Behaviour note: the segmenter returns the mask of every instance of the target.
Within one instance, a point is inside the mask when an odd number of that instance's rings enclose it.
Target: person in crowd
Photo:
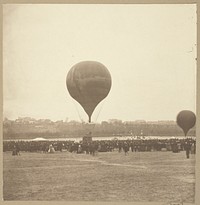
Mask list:
[[[18,144],[16,144],[18,143],[14,144],[12,154],[13,156],[20,155],[20,150]]]
[[[41,152],[45,153],[51,150],[52,153],[56,151],[62,151],[63,146],[67,151],[77,153],[83,153],[92,154],[97,152],[110,152],[116,150],[120,152],[123,150],[127,156],[130,146],[131,151],[138,152],[145,152],[153,150],[154,151],[161,151],[161,148],[165,147],[167,151],[171,151],[175,153],[182,151],[186,151],[186,157],[189,158],[190,152],[196,154],[196,143],[195,139],[190,139],[178,139],[180,140],[174,139],[151,139],[147,140],[137,139],[132,141],[128,140],[113,141],[111,140],[103,140],[88,142],[79,142],[79,143],[72,141],[65,141],[56,143],[57,148],[56,150],[53,145],[54,141],[45,142],[37,141],[3,141],[3,152],[11,151],[13,155],[20,155],[20,152]],[[48,145],[51,144],[51,146]]]
[[[123,151],[122,150],[122,145],[120,141],[118,144],[119,152]]]
[[[186,152],[186,158],[189,158],[189,156],[191,149],[191,145],[189,141],[186,141],[185,144],[184,148]]]
[[[129,146],[127,142],[124,142],[123,149],[125,153],[125,155],[127,155],[129,150]]]
[[[48,152],[50,153],[54,153],[55,151],[55,150],[52,144],[48,146],[50,147],[49,148]]]
[[[13,148],[12,155],[15,156],[16,154],[16,145],[14,145]]]

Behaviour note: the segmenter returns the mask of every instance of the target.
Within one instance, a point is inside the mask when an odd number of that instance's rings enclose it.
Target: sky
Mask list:
[[[167,120],[175,120],[179,111],[187,109],[196,112],[196,27],[196,4],[190,4],[140,4],[84,4],[8,4],[3,6],[3,116],[13,120],[19,117],[32,117],[36,119],[67,120],[87,121],[87,116],[81,106],[70,96],[66,87],[66,76],[71,67],[81,61],[90,60],[100,62],[106,66],[111,73],[112,85],[109,95],[96,108],[92,116],[92,122],[100,122],[104,120],[117,119],[124,121],[144,120],[148,121]]]

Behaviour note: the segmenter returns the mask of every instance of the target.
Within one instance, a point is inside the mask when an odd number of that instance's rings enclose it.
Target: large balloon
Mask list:
[[[72,98],[73,98],[78,102],[79,102],[87,114],[89,118],[89,122],[91,122],[91,117],[93,112],[96,107],[108,94],[111,88],[111,76],[107,68],[102,64],[98,62],[92,61],[84,61],[74,65],[70,70],[67,75],[66,82],[67,88]]]
[[[182,110],[184,111],[179,112],[177,116],[177,124],[183,129],[185,136],[186,136],[189,130],[194,126],[196,122],[196,118],[195,114],[191,111],[187,110]]]

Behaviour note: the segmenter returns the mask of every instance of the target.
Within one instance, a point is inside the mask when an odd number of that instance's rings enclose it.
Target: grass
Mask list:
[[[57,152],[53,154],[35,153],[21,153],[21,156],[12,156],[10,152],[4,153],[3,160],[3,178],[4,182],[3,191],[4,200],[44,200],[49,201],[53,200],[60,201],[123,201],[173,202],[177,202],[194,203],[195,187],[195,156],[191,154],[190,159],[186,159],[185,152],[176,153],[168,152],[139,152],[135,153],[129,152],[129,155],[125,156],[124,153],[119,153],[116,151],[105,153],[99,153],[95,156],[65,152]]]

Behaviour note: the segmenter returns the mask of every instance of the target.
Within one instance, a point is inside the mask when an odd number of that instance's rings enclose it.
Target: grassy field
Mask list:
[[[176,153],[168,152],[131,152],[126,156],[122,153],[115,152],[99,153],[95,156],[65,152],[58,152],[53,154],[35,153],[21,153],[21,156],[12,156],[10,151],[3,154],[3,176],[4,182],[3,190],[4,200],[36,200],[91,201],[140,201],[175,202],[179,202],[194,203],[195,187],[195,156],[191,154],[190,159],[186,159],[185,152]]]

